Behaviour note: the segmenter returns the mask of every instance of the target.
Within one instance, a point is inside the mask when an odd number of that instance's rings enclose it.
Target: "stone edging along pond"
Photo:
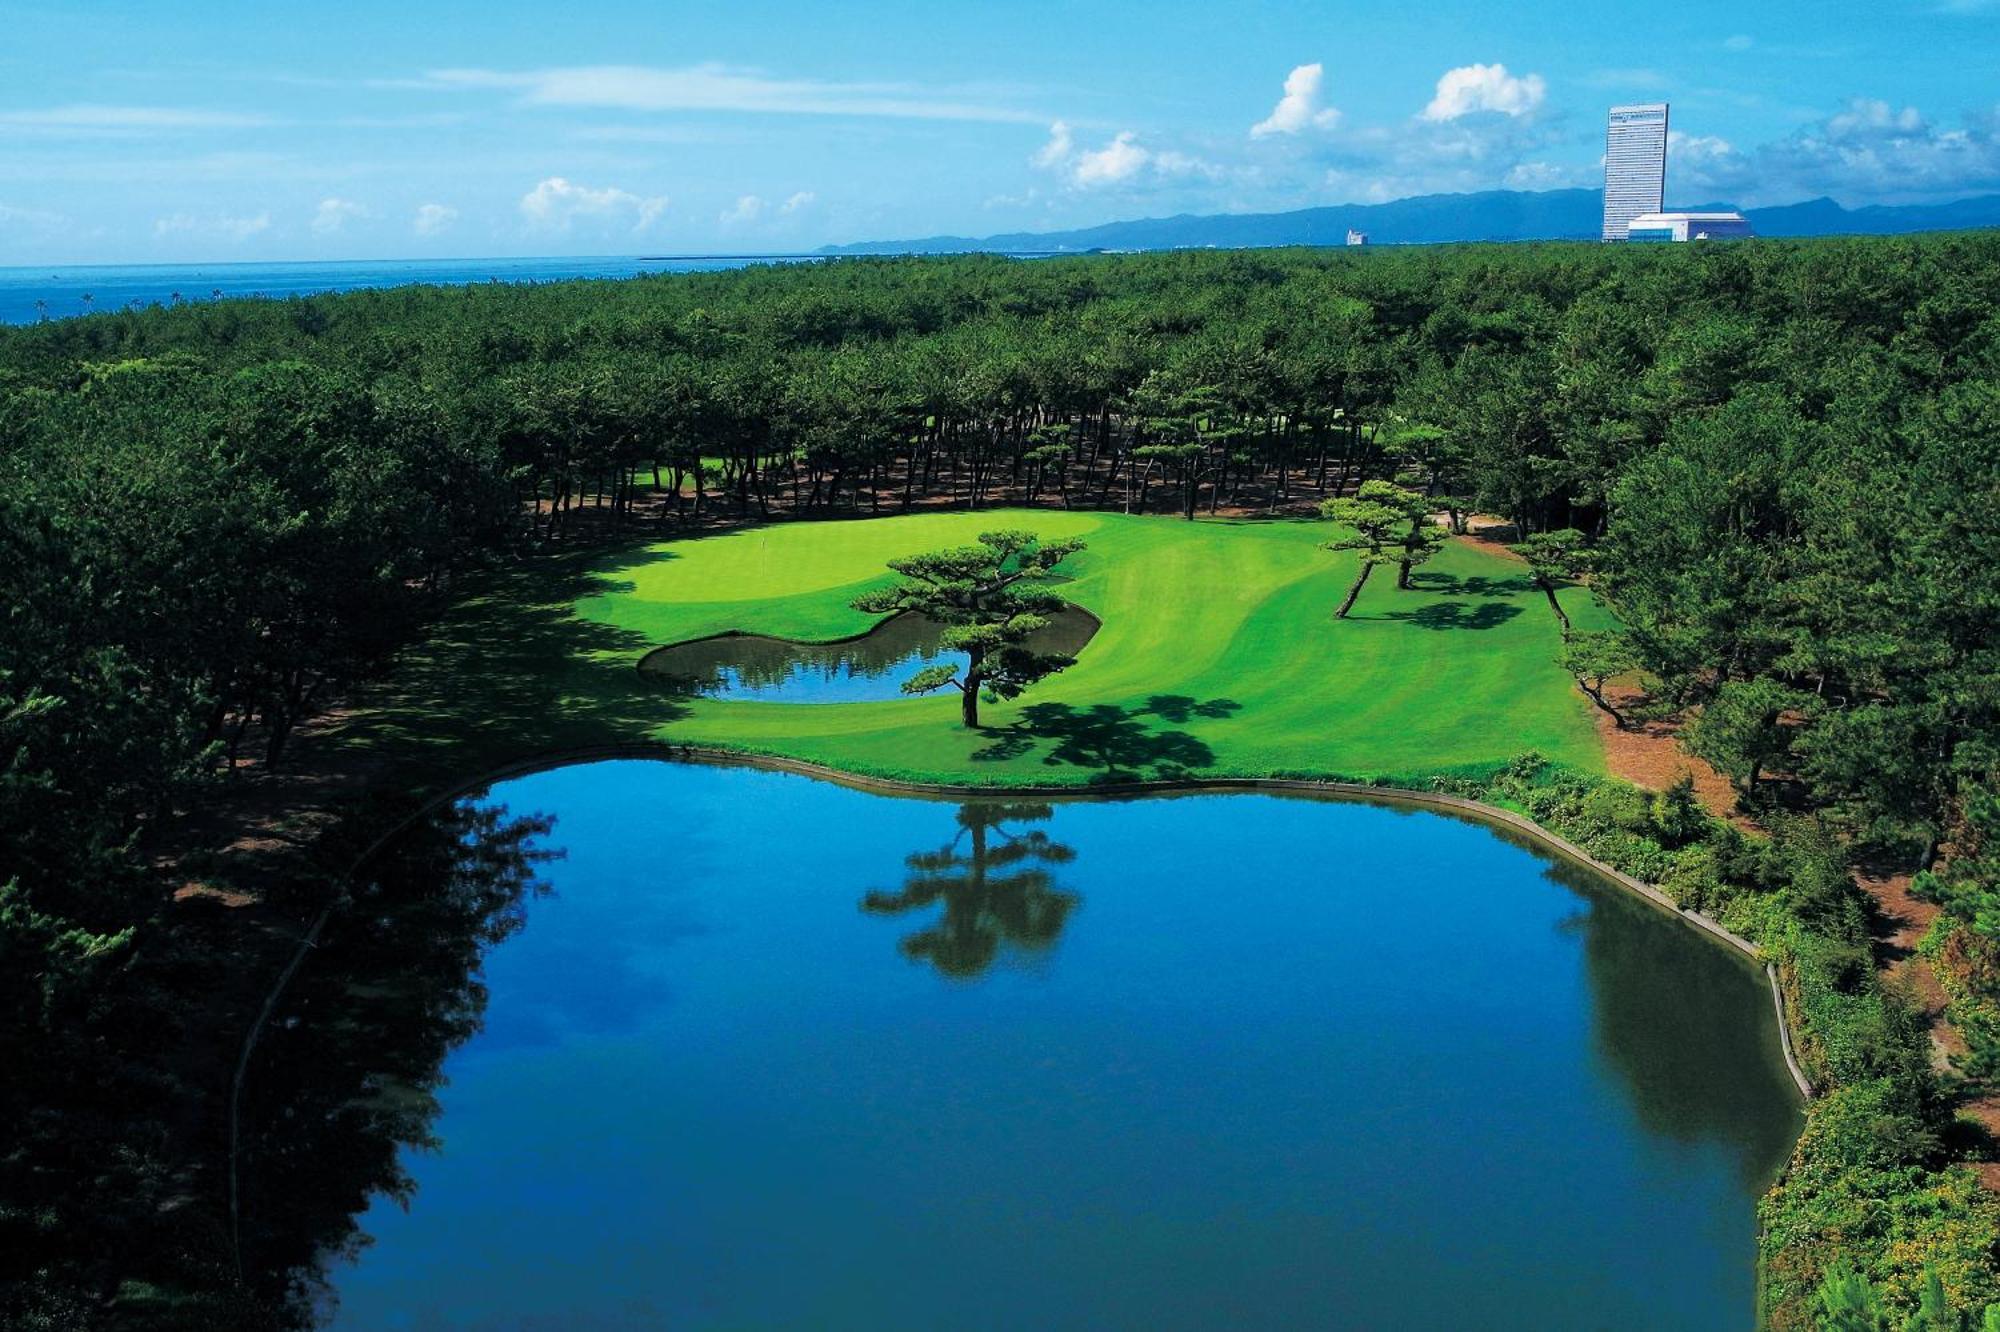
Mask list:
[[[1056,798],[1241,791],[1294,792],[1453,812],[1483,823],[1507,827],[1574,864],[1582,866],[1761,964],[1769,984],[1786,1067],[1801,1097],[1812,1099],[1816,1090],[1799,1064],[1775,969],[1754,943],[1698,911],[1681,909],[1660,889],[1610,866],[1535,821],[1497,806],[1446,793],[1332,780],[1268,777],[1137,779],[1080,786],[1050,784],[997,787],[919,782],[870,776],[807,761],[735,750],[657,742],[629,742],[567,749],[520,759],[439,791],[368,843],[346,872],[350,876],[407,826],[447,803],[502,781],[576,763],[617,759],[673,760],[722,766],[741,766],[795,773],[874,793],[948,799],[1030,796]],[[229,1111],[229,1163],[232,1233],[238,1222],[238,1105],[252,1051],[283,993],[343,896],[336,892],[307,927],[294,954],[275,981],[245,1039],[232,1080]]]

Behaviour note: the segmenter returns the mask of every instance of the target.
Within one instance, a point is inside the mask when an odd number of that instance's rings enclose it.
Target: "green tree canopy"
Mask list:
[[[1688,728],[1687,743],[1692,750],[1737,782],[1746,796],[1755,795],[1762,775],[1791,754],[1794,730],[1786,714],[1810,709],[1814,698],[1767,677],[1725,683]]]
[[[1628,724],[1626,715],[1608,700],[1605,690],[1609,680],[1638,668],[1639,660],[1628,639],[1622,633],[1607,630],[1571,634],[1566,637],[1558,656],[1558,661],[1563,670],[1572,676],[1581,691],[1622,729]]]
[[[1823,1332],[1888,1332],[1890,1325],[1879,1294],[1867,1279],[1843,1264],[1829,1271],[1817,1292],[1818,1326]]]

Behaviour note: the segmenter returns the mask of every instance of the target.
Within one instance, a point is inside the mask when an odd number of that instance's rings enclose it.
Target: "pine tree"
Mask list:
[[[1071,605],[1042,584],[1061,561],[1085,547],[1079,539],[1042,544],[1032,532],[1008,530],[980,534],[979,544],[890,561],[889,565],[905,581],[855,598],[853,608],[872,614],[918,613],[945,626],[940,645],[968,658],[962,668],[942,664],[924,669],[903,684],[904,693],[921,694],[952,686],[962,691],[962,723],[969,728],[978,727],[978,699],[983,689],[1003,699],[1016,697],[1029,685],[1074,663],[1071,657],[1037,652],[1025,645],[1030,636],[1048,625],[1050,617]]]

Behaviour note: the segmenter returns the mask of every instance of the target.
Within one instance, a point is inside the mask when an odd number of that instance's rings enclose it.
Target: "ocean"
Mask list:
[[[138,307],[231,297],[283,298],[296,295],[419,284],[458,285],[490,281],[533,282],[587,278],[626,278],[648,273],[712,271],[763,263],[811,262],[821,256],[795,255],[748,256],[467,259],[113,266],[0,267],[0,323],[19,324]]]

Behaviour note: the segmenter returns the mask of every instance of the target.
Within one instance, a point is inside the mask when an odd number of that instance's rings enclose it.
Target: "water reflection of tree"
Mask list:
[[[887,616],[863,635],[824,643],[802,642],[752,633],[727,633],[659,648],[642,658],[639,671],[675,690],[712,693],[734,687],[740,690],[771,689],[802,673],[830,678],[851,677],[874,678],[939,657],[943,625],[914,612]],[[1095,633],[1098,624],[1087,613],[1072,609],[1052,616],[1050,624],[1030,637],[1026,645],[1038,652],[1075,655]]]
[[[1629,1091],[1634,1112],[1649,1132],[1685,1144],[1716,1143],[1730,1153],[1753,1195],[1769,1185],[1769,1173],[1783,1160],[1798,1129],[1796,1106],[1764,1022],[1770,1011],[1761,978],[1721,950],[1647,907],[1590,882],[1584,872],[1562,865],[1551,875],[1588,899],[1588,911],[1578,919],[1592,1005],[1594,1045]]]
[[[960,830],[948,846],[907,856],[908,874],[900,891],[871,890],[860,904],[866,912],[886,915],[943,906],[934,923],[903,938],[899,948],[909,958],[929,961],[941,974],[971,978],[987,969],[1003,945],[1025,950],[1044,949],[1054,942],[1081,898],[1056,887],[1051,867],[1073,861],[1076,853],[1038,828],[1009,832],[1006,825],[1042,822],[1053,815],[1047,804],[973,803],[960,806],[955,819]]]
[[[407,834],[356,884],[350,902],[332,918],[257,1048],[245,1087],[240,1159],[242,1263],[246,1280],[268,1299],[288,1304],[300,1325],[330,1298],[322,1280],[327,1265],[367,1244],[355,1220],[377,1194],[408,1204],[415,1186],[401,1159],[404,1150],[436,1146],[432,1131],[445,1056],[480,1028],[488,995],[480,975],[485,951],[523,926],[527,899],[544,891],[535,867],[551,855],[535,845],[553,824],[547,817],[509,818],[503,809],[457,804]]]

